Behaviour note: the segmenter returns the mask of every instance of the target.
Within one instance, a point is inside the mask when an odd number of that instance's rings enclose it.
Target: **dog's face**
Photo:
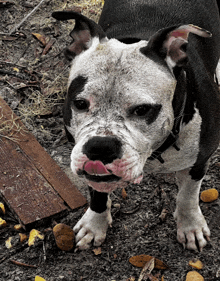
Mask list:
[[[141,52],[141,48],[147,45],[146,40],[135,44],[127,45],[113,39],[100,43],[99,38],[93,38],[90,49],[82,53],[74,59],[71,69],[69,80],[68,95],[66,103],[65,118],[67,128],[74,138],[76,143],[71,156],[71,167],[74,173],[84,175],[88,180],[90,186],[99,191],[108,192],[125,182],[136,182],[141,177],[146,160],[151,154],[167,137],[173,126],[173,116],[172,101],[176,83],[175,78],[165,66],[156,63]]]
[[[185,52],[189,31],[205,37],[209,36],[205,31],[190,25],[177,28],[173,27],[159,31],[148,41],[142,41],[132,44],[124,44],[115,39],[108,40],[100,26],[83,16],[72,12],[56,12],[52,15],[58,19],[63,20],[72,18],[76,19],[75,29],[70,33],[74,40],[67,51],[74,56],[70,73],[67,96],[64,107],[64,120],[66,128],[75,140],[75,144],[71,156],[71,167],[74,173],[87,179],[89,185],[100,192],[109,192],[118,187],[122,187],[129,182],[138,183],[142,178],[144,164],[151,155],[164,141],[172,129],[174,121],[173,107],[172,103],[176,85],[176,80],[173,74],[173,68],[182,66],[188,60]]]

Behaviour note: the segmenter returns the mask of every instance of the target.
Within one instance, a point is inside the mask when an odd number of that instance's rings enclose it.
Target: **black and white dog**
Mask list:
[[[75,19],[75,26],[71,34],[73,41],[65,53],[73,60],[69,78],[68,91],[64,107],[64,120],[68,135],[76,141],[71,156],[71,166],[73,173],[86,178],[90,189],[91,199],[90,207],[74,228],[78,248],[86,249],[94,239],[94,246],[100,245],[105,239],[108,226],[112,223],[110,193],[118,187],[123,187],[130,183],[140,183],[144,173],[165,173],[175,172],[179,189],[176,211],[174,215],[177,222],[177,240],[189,249],[197,249],[197,243],[201,251],[210,238],[210,231],[199,207],[199,197],[200,187],[208,166],[209,159],[218,146],[220,138],[220,96],[215,74],[220,52],[220,25],[218,7],[215,0],[105,0],[103,11],[98,24],[80,14],[70,11],[53,12],[53,17],[59,20]]]

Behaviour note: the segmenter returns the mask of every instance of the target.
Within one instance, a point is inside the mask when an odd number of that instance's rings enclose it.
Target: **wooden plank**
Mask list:
[[[0,98],[0,136],[4,133],[3,129],[11,128],[5,137],[0,138],[0,190],[12,209],[16,212],[23,224],[27,224],[39,219],[47,217],[60,212],[66,209],[64,202],[72,209],[78,208],[86,203],[86,199],[82,195],[56,163],[47,153],[31,133],[27,131],[20,119],[16,116],[4,100]]]
[[[37,170],[33,164],[29,160],[19,146],[6,139],[0,142],[0,166],[1,174],[0,179],[1,191],[8,204],[12,207],[14,212],[17,214],[21,222],[26,225],[40,219],[48,217],[63,211],[67,209],[64,202],[51,186]]]

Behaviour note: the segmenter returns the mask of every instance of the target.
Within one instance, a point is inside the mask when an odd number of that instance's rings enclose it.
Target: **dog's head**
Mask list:
[[[52,16],[59,20],[76,19],[75,26],[71,34],[73,41],[66,51],[67,55],[73,59],[69,78],[68,91],[64,107],[64,122],[69,134],[74,138],[75,142],[71,157],[71,167],[74,173],[85,176],[89,185],[98,191],[109,192],[119,186],[123,186],[129,182],[138,183],[142,177],[144,164],[153,151],[159,147],[167,137],[172,129],[174,121],[173,98],[176,86],[177,80],[174,74],[174,68],[179,68],[186,64],[187,60],[186,48],[189,31],[202,36],[208,36],[206,32],[196,27],[190,25],[169,28],[159,31],[148,41],[141,41],[131,44],[125,44],[115,39],[108,39],[100,26],[82,15],[72,12],[55,12]]]

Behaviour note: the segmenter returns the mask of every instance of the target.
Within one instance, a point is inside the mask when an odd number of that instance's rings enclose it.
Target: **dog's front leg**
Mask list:
[[[99,246],[103,243],[105,239],[108,226],[112,224],[111,209],[111,200],[108,194],[104,193],[98,192],[89,187],[90,193],[91,198],[90,205],[86,212],[83,216],[74,227],[74,232],[77,232],[76,239],[77,244],[76,247],[82,250],[90,247],[90,243],[94,240],[94,246]]]
[[[200,252],[210,239],[210,231],[208,227],[205,219],[203,215],[199,206],[199,195],[201,183],[203,178],[199,180],[193,180],[189,169],[177,172],[177,179],[179,190],[177,197],[177,206],[175,211],[174,216],[177,222],[177,238],[179,242],[183,244],[184,248],[194,250],[198,250],[197,245],[198,245]]]

